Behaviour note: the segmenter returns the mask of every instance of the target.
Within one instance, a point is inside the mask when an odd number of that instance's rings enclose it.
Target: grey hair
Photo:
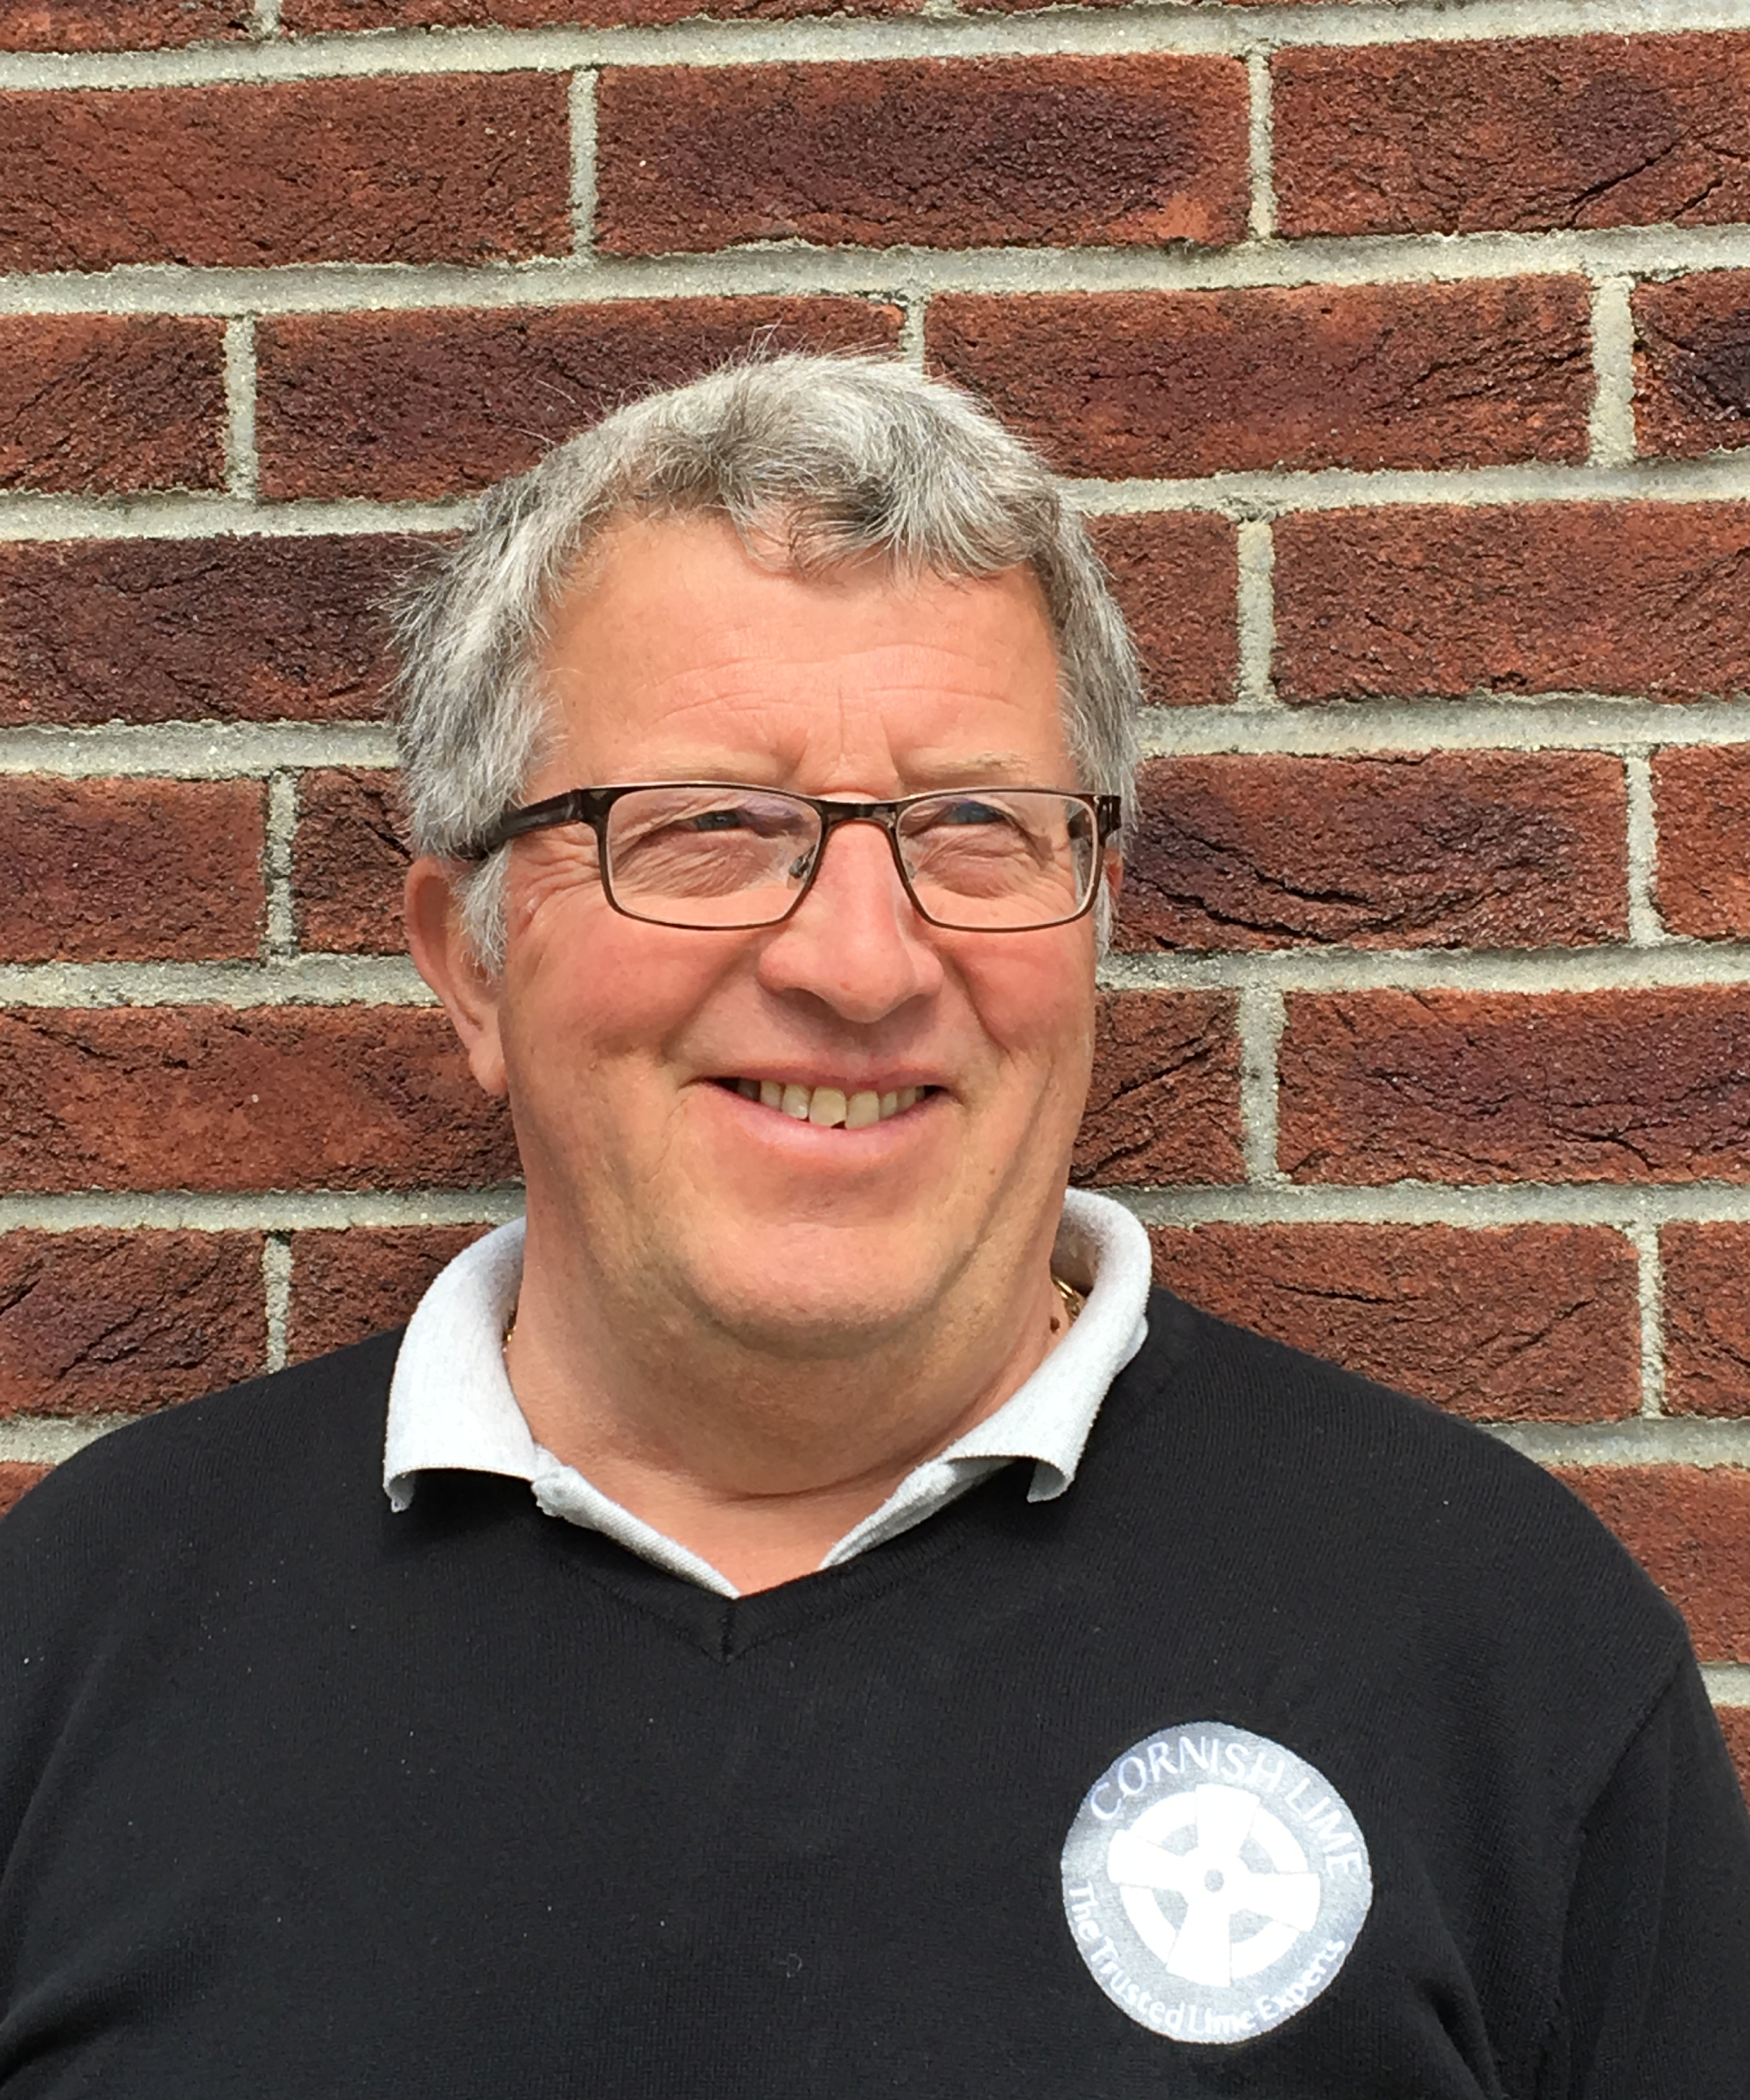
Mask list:
[[[959,389],[886,359],[787,354],[742,361],[623,407],[486,495],[476,525],[444,558],[404,587],[391,609],[399,650],[398,734],[414,846],[418,852],[460,861],[521,793],[538,758],[546,716],[536,670],[550,610],[590,549],[612,524],[631,515],[724,515],[757,557],[804,575],[874,555],[903,573],[976,578],[1026,564],[1039,578],[1055,643],[1067,738],[1084,789],[1122,795],[1130,812],[1140,682],[1134,648],[1081,520],[1039,455]],[[501,969],[505,948],[503,850],[457,872],[466,930],[483,966]]]

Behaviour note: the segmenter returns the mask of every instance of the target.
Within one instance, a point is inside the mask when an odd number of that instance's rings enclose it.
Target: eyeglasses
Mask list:
[[[626,916],[669,927],[740,930],[778,924],[795,911],[815,881],[830,834],[848,822],[872,822],[886,832],[900,880],[920,916],[935,927],[966,931],[1032,930],[1068,922],[1088,912],[1097,889],[1103,850],[1122,822],[1120,798],[1041,788],[978,788],[873,802],[830,800],[732,783],[675,782],[576,789],[506,813],[465,858],[481,859],[516,836],[550,828],[587,826],[596,836],[599,877],[609,905]]]

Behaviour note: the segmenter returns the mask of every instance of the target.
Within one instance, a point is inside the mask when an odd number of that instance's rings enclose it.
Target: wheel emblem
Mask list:
[[[1204,1723],[1165,1730],[1127,1751],[1089,1790],[1068,1838],[1062,1859],[1065,1909],[1078,1950],[1102,1989],[1133,2020],[1178,2040],[1236,2043],[1292,2018],[1334,1981],[1363,1924],[1372,1897],[1368,1850],[1348,1807],[1315,1769],[1280,1745],[1225,1724]]]

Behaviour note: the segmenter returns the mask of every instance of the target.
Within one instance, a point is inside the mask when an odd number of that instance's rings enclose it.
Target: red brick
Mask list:
[[[1280,1166],[1297,1180],[1376,1185],[1407,1178],[1439,1181],[1673,1182],[1750,1180],[1750,993],[1737,988],[1530,995],[1395,991],[1292,998],[1280,1054]]]
[[[0,780],[0,960],[15,962],[251,957],[263,932],[263,788],[256,781],[95,780],[13,776]]]
[[[20,1461],[0,1461],[0,1516],[13,1507],[26,1491],[47,1475],[52,1469],[50,1466]]]
[[[1157,1278],[1207,1311],[1479,1420],[1601,1421],[1634,1415],[1640,1401],[1637,1256],[1620,1235],[1601,1228],[1537,1225],[1472,1231],[1440,1225],[1408,1228],[1336,1225],[1250,1227],[1154,1228]]]
[[[1248,85],[1243,64],[1229,58],[1126,55],[607,70],[598,91],[598,243],[612,253],[708,251],[749,240],[801,240],[830,245],[920,246],[1228,243],[1244,238],[1248,207]]]
[[[1376,948],[1434,945],[1504,948],[1592,942],[1627,934],[1626,793],[1620,760],[1600,753],[1487,752],[1340,758],[1228,755],[1154,760],[1141,769],[1142,822],[1127,851],[1118,941],[1122,948],[1231,950],[1343,942]]]
[[[1658,830],[1657,890],[1659,907],[1667,925],[1678,933],[1705,938],[1750,936],[1750,746],[1726,747],[1670,747],[1655,755],[1652,768]]]
[[[1147,701],[1160,705],[1220,704],[1234,701],[1238,668],[1237,608],[1238,570],[1236,527],[1212,513],[1182,512],[1091,516],[1085,521],[1142,658]]]
[[[402,881],[410,858],[399,812],[395,773],[367,769],[338,769],[305,773],[298,785],[298,819],[293,850],[293,894],[298,942],[309,949],[381,954],[401,953],[405,946],[402,914]]]
[[[0,725],[212,718],[242,720],[363,718],[381,714],[387,676],[384,630],[374,607],[427,543],[401,536],[95,541],[0,544]]]
[[[1275,182],[1279,230],[1288,235],[1717,223],[1750,218],[1750,174],[1742,140],[1750,119],[1750,37],[1740,35],[1567,37],[1494,43],[1459,42],[1281,52],[1272,61]]]
[[[16,1232],[0,1238],[0,1416],[72,1416],[145,1411],[237,1382],[262,1370],[265,1361],[266,1315],[259,1233],[157,1231]]]
[[[1592,385],[1586,286],[1576,279],[1539,278],[1454,284],[1008,297],[953,295],[932,301],[927,319],[930,354],[936,367],[984,396],[1008,424],[1033,438],[1062,472],[1098,477],[1186,476],[1225,470],[1436,467],[1584,458]]]
[[[730,19],[780,19],[822,13],[864,15],[914,12],[922,0],[283,0],[281,18],[284,27],[292,34],[391,28],[500,26],[522,28],[556,24],[601,27],[664,24],[700,15]]]
[[[1635,416],[1638,449],[1642,452],[1690,457],[1750,444],[1750,271],[1721,271],[1637,287],[1631,301],[1637,338]]]
[[[1239,1060],[1234,1000],[1225,993],[1122,992],[1102,995],[1097,1009],[1094,1074],[1074,1159],[1074,1179],[1082,1185],[1232,1182],[1244,1179],[1239,1106]]]
[[[82,1188],[243,1191],[279,1188],[400,1188],[437,1184],[485,1185],[508,1180],[517,1169],[508,1116],[475,1088],[443,1015],[435,1010],[356,1006],[244,1010],[192,1007],[100,1010],[16,1009],[0,1014],[0,1140],[6,1144],[10,1185],[18,1193]]]
[[[552,74],[318,80],[256,85],[0,95],[0,270],[99,270],[131,263],[250,266],[341,259],[371,262],[483,262],[560,252],[570,247],[570,157],[565,79]]]
[[[1586,691],[1676,702],[1750,692],[1750,504],[1586,503],[1509,507],[1382,508],[1285,516],[1276,526],[1275,589],[1278,689],[1290,702]]]
[[[254,14],[248,0],[0,0],[0,49],[47,52],[157,48],[248,35]]]
[[[404,1323],[437,1272],[489,1228],[479,1225],[305,1231],[294,1235],[288,1348],[290,1360],[297,1362],[360,1341],[369,1335]]]
[[[1714,1709],[1746,1796],[1750,1800],[1750,1707],[1726,1706]]]
[[[1704,1662],[1750,1662],[1750,1471],[1723,1467],[1597,1466],[1557,1469],[1559,1476],[1586,1501],[1626,1545],[1685,1616],[1698,1658]]]
[[[0,488],[116,494],[170,486],[217,487],[224,479],[223,323],[203,317],[74,315],[0,318]]]
[[[899,310],[854,298],[752,298],[625,301],[553,309],[360,313],[278,317],[258,325],[258,429],[263,494],[270,497],[437,498],[472,490],[534,464],[544,450],[642,392],[681,382],[752,347],[883,350],[898,343]]]
[[[1660,1236],[1664,1291],[1665,1409],[1671,1414],[1716,1417],[1750,1417],[1750,1225],[1729,1222],[1682,1222],[1665,1227]]]

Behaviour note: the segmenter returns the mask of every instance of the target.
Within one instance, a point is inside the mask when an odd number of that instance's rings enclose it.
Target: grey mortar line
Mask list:
[[[340,534],[420,535],[456,530],[472,522],[479,506],[470,499],[436,502],[386,503],[362,500],[259,505],[230,496],[178,493],[102,502],[64,496],[0,496],[0,542],[102,538],[299,537]]]
[[[1144,756],[1286,753],[1331,756],[1494,750],[1600,750],[1625,754],[1671,746],[1750,741],[1750,702],[1648,703],[1597,695],[1558,693],[1538,697],[1481,696],[1461,701],[1382,700],[1284,707],[1263,715],[1227,705],[1146,709],[1141,720]]]
[[[120,88],[325,78],[534,70],[568,71],[589,66],[727,65],[954,56],[1182,54],[1242,57],[1258,47],[1348,47],[1657,32],[1660,28],[1697,33],[1750,26],[1750,0],[1588,0],[1584,7],[1518,0],[1473,0],[1473,5],[1334,8],[1060,7],[1018,16],[947,10],[888,18],[728,21],[696,18],[662,27],[430,30],[326,35],[117,53],[5,54],[0,57],[0,89]]]
[[[136,1418],[125,1415],[94,1415],[69,1418],[27,1418],[0,1421],[0,1462],[21,1462],[56,1466],[87,1445]]]
[[[623,258],[589,252],[494,264],[315,262],[250,267],[125,264],[104,271],[0,275],[0,313],[135,312],[214,314],[434,310],[456,306],[512,309],[528,305],[665,297],[840,294],[884,298],[909,285],[928,292],[1133,292],[1434,284],[1510,277],[1669,276],[1750,267],[1750,226],[1650,228],[1249,240],[1227,247],[1054,248],[1020,245],[975,249],[823,247],[796,241],[752,242],[706,253]]]
[[[1750,1706],[1750,1664],[1704,1664],[1700,1667],[1702,1676],[1712,1699],[1717,1706],[1733,1707]]]
[[[1245,712],[1273,709],[1278,704],[1273,678],[1276,634],[1274,599],[1274,544],[1272,526],[1267,519],[1242,521],[1237,529],[1237,706]]]
[[[522,1214],[522,1193],[516,1184],[471,1190],[270,1192],[237,1195],[172,1191],[140,1194],[0,1196],[0,1233],[29,1230],[54,1233],[99,1229],[290,1232],[312,1229],[496,1224]]]
[[[180,722],[166,724],[0,729],[0,774],[38,773],[65,778],[147,777],[212,779],[270,776],[281,769],[334,766],[388,767],[396,760],[393,732],[381,723],[281,724]]]
[[[128,1006],[220,1005],[241,1009],[289,1005],[318,1006],[356,1005],[429,1006],[436,1002],[408,957],[305,954],[256,962],[0,964],[0,1007],[50,1009],[91,1009]]]
[[[281,31],[281,0],[253,0],[254,34],[262,39],[277,37]]]
[[[1632,280],[1620,275],[1601,277],[1593,286],[1591,318],[1594,394],[1589,424],[1589,458],[1592,465],[1609,468],[1632,464],[1636,455],[1634,399],[1634,335],[1630,301]]]
[[[1451,1225],[1471,1230],[1530,1224],[1594,1226],[1625,1233],[1636,1223],[1750,1222],[1750,1187],[1716,1184],[1441,1184],[1404,1182],[1371,1186],[1283,1182],[1267,1187],[1245,1184],[1102,1189],[1126,1204],[1144,1223],[1159,1225],[1250,1224]]]
[[[1383,949],[1323,946],[1214,953],[1110,953],[1100,966],[1100,983],[1108,990],[1229,990],[1267,997],[1285,992],[1451,991],[1546,995],[1660,990],[1740,989],[1750,983],[1750,943],[1673,943],[1652,951],[1621,946],[1520,950]]]
[[[270,1372],[284,1368],[287,1362],[287,1340],[290,1312],[292,1259],[289,1236],[284,1231],[266,1234],[262,1246],[262,1276],[266,1324],[265,1368]]]
[[[1271,241],[1276,230],[1276,206],[1273,178],[1272,87],[1269,47],[1257,47],[1245,52],[1249,88],[1249,230],[1256,241]]]
[[[1241,1063],[1239,1087],[1242,1152],[1248,1182],[1264,1187],[1283,1180],[1278,1165],[1278,1048],[1285,1020],[1284,1003],[1279,992],[1249,985],[1240,990],[1236,1023]]]
[[[1623,752],[1627,799],[1627,864],[1629,938],[1637,947],[1661,947],[1670,941],[1656,904],[1657,830],[1649,752],[1644,746]]]
[[[1650,1419],[1663,1416],[1664,1386],[1663,1278],[1658,1227],[1639,1220],[1627,1228],[1628,1236],[1635,1247],[1637,1258],[1637,1298],[1640,1329],[1641,1415]]]
[[[1750,742],[1750,701],[1659,704],[1586,695],[1555,694],[1540,699],[1480,697],[1462,702],[1386,701],[1247,711],[1228,705],[1144,709],[1141,724],[1144,756],[1278,754],[1334,756],[1501,750],[1598,750],[1620,753],[1665,746]],[[393,732],[381,722],[261,723],[186,721],[157,724],[46,725],[0,729],[0,773],[46,773],[60,777],[263,778],[279,769],[340,766],[387,768],[396,763]]]
[[[1287,511],[1394,508],[1408,504],[1456,508],[1592,501],[1707,503],[1750,500],[1750,448],[1741,454],[1687,461],[1647,461],[1615,470],[1532,466],[1474,469],[1222,472],[1192,480],[1085,479],[1067,484],[1070,499],[1090,515],[1165,511],[1210,512],[1240,520],[1273,517]],[[419,534],[457,529],[470,522],[478,509],[472,500],[399,504],[363,500],[250,506],[232,498],[186,495],[106,501],[59,496],[17,494],[0,499],[0,541],[137,537],[277,536],[355,532]]]
[[[915,288],[908,287],[897,293],[903,317],[900,332],[898,347],[900,357],[915,369],[924,370],[927,358],[927,322],[928,294]]]
[[[227,493],[232,497],[252,502],[257,493],[259,479],[256,428],[256,374],[254,318],[248,314],[229,318],[225,332],[225,390],[227,409],[225,446]]]
[[[579,257],[593,255],[597,207],[597,86],[599,75],[594,69],[582,68],[573,76],[569,92],[568,105],[570,135],[570,209],[573,249]]]
[[[1750,1466],[1750,1421],[1661,1420],[1656,1423],[1638,1418],[1605,1424],[1563,1424],[1532,1422],[1487,1424],[1493,1435],[1544,1466],[1682,1465],[1712,1467]]]
[[[292,885],[294,842],[298,816],[298,776],[292,770],[278,769],[267,780],[263,864],[266,912],[262,961],[267,965],[295,959],[298,950]]]

